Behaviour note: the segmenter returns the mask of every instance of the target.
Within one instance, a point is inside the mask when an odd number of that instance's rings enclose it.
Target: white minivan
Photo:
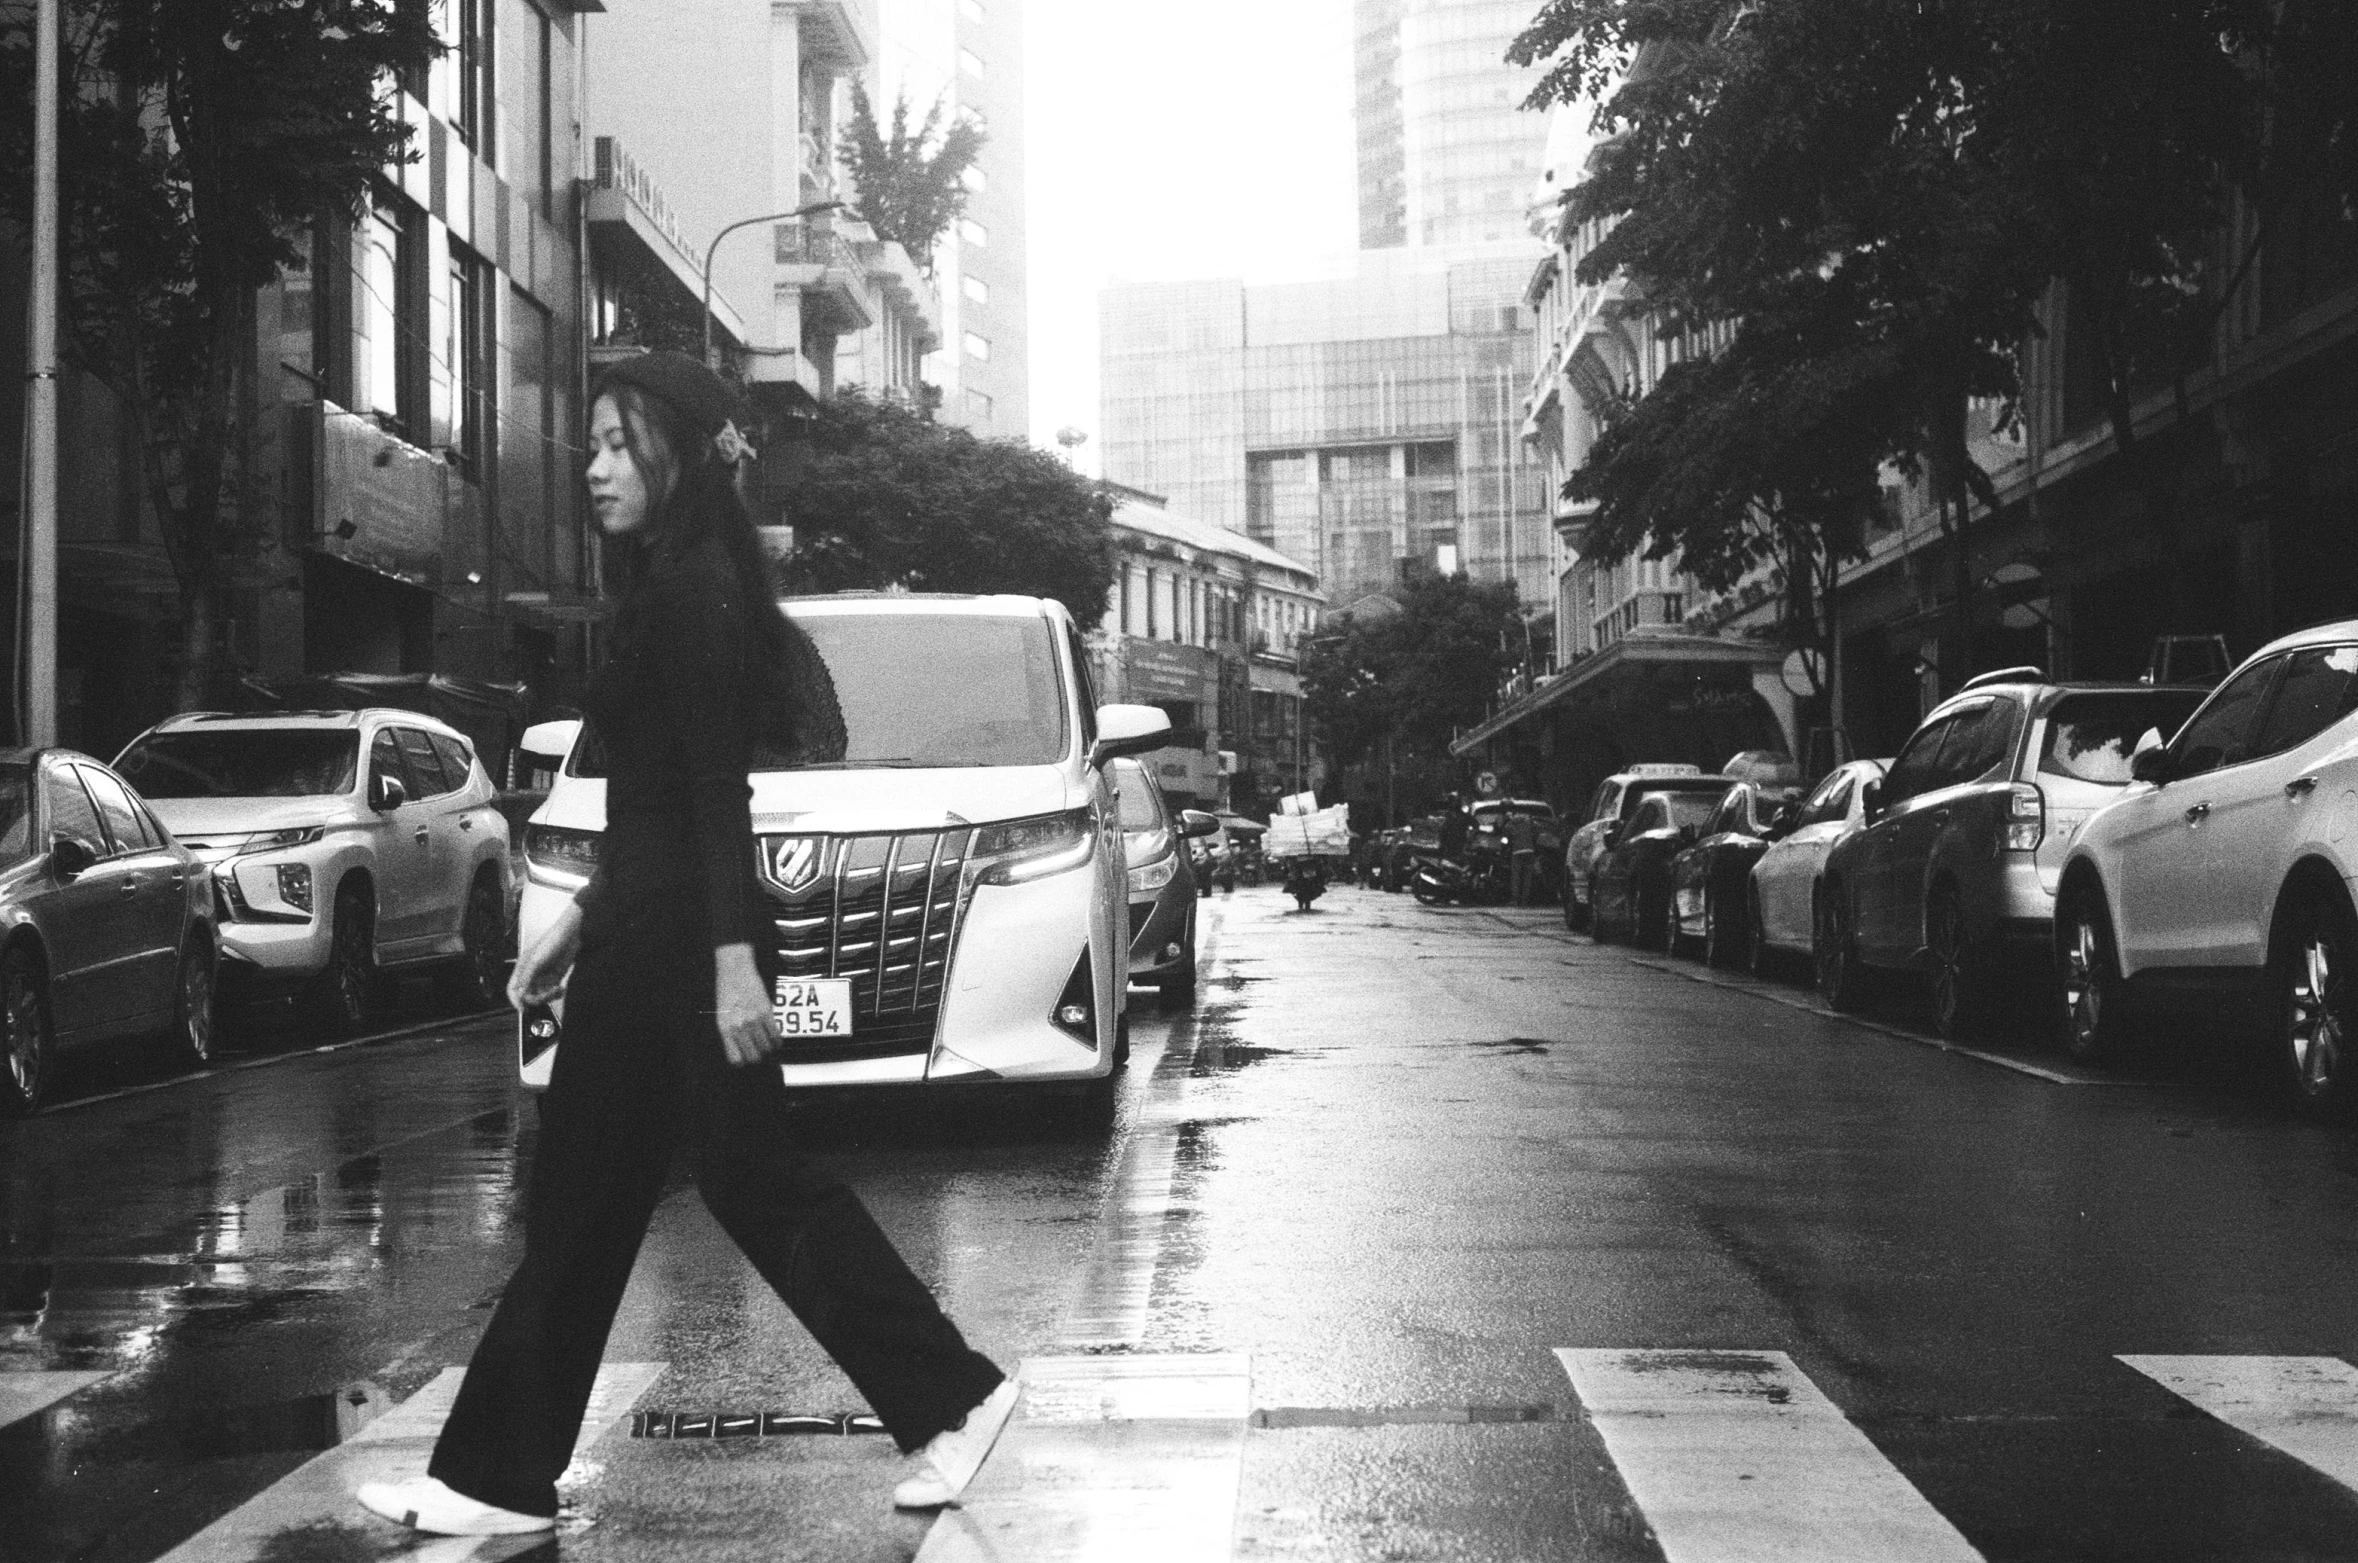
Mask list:
[[[804,698],[832,698],[843,715],[843,752],[805,757],[751,777],[760,884],[773,915],[780,973],[774,1000],[785,1080],[792,1086],[1107,1080],[1127,1052],[1125,1005],[1129,932],[1119,806],[1104,763],[1165,743],[1169,718],[1151,706],[1096,706],[1084,645],[1063,605],[1034,597],[847,593],[785,600],[781,606],[813,646],[831,685]],[[533,728],[523,747],[555,771],[548,798],[527,824],[519,938],[526,946],[594,869],[606,802],[601,765],[575,722]],[[519,1070],[527,1086],[546,1086],[562,1034],[562,1004],[519,1015]]]

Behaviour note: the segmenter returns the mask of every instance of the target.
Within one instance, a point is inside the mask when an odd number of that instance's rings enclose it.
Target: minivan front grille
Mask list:
[[[975,833],[967,826],[948,830],[850,835],[764,835],[759,840],[761,881],[772,908],[781,976],[850,979],[854,1036],[841,1042],[788,1043],[781,1062],[810,1063],[905,1055],[930,1051],[956,937],[964,873]]]

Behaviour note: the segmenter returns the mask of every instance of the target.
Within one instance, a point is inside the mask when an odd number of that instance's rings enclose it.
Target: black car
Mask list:
[[[1679,853],[1697,840],[1719,804],[1721,793],[1683,790],[1650,792],[1639,799],[1590,870],[1588,902],[1592,913],[1592,934],[1600,943],[1620,939],[1648,948],[1666,948],[1670,924],[1671,863]]]
[[[115,771],[89,756],[63,749],[0,750],[0,1116],[19,1116],[38,1109],[59,1051],[121,1037],[167,1031],[189,1060],[202,1064],[212,1056],[217,960],[212,879],[194,853],[178,843]]]
[[[1729,789],[1702,828],[1700,839],[1672,859],[1669,943],[1674,951],[1691,941],[1700,947],[1709,965],[1730,966],[1746,946],[1750,870],[1782,831],[1802,793],[1800,788],[1747,780]]]
[[[1147,769],[1133,759],[1115,759],[1106,766],[1117,790],[1126,858],[1131,933],[1129,982],[1158,986],[1165,1008],[1182,1008],[1194,1001],[1197,976],[1196,907],[1197,872],[1188,843],[1217,833],[1220,824],[1213,816],[1193,810],[1174,810]]]

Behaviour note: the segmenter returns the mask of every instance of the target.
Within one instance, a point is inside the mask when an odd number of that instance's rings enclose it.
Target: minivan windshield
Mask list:
[[[891,612],[793,614],[824,666],[841,712],[847,741],[842,752],[807,758],[791,769],[1032,766],[1057,763],[1069,746],[1066,705],[1050,624],[1045,618],[970,614]]]
[[[283,728],[178,730],[149,734],[134,742],[115,762],[115,769],[141,794],[150,799],[329,796],[347,793],[354,785],[358,751],[357,729]]]
[[[2049,714],[2038,770],[2043,774],[2120,787],[2130,781],[2130,762],[2136,743],[2147,729],[2158,729],[2165,741],[2174,734],[2201,701],[2206,691],[2198,689],[2163,689],[2150,692],[2128,691],[2074,695],[2059,701]]]

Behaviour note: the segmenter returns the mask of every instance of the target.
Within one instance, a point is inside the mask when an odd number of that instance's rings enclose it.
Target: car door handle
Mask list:
[[[2184,817],[2190,824],[2199,822],[2211,812],[2211,805],[2205,801],[2187,808],[2184,812]]]
[[[2296,778],[2284,785],[2284,793],[2289,798],[2297,798],[2304,797],[2315,790],[2318,779],[2312,775],[2305,775]]]
[[[427,828],[421,827],[414,833],[414,839],[421,845],[428,843],[430,833]]]
[[[463,830],[472,830],[474,822],[471,818],[462,817],[459,821],[459,827]]]
[[[135,894],[140,887],[141,882],[138,876],[125,876],[118,883],[119,894],[128,895]]]

